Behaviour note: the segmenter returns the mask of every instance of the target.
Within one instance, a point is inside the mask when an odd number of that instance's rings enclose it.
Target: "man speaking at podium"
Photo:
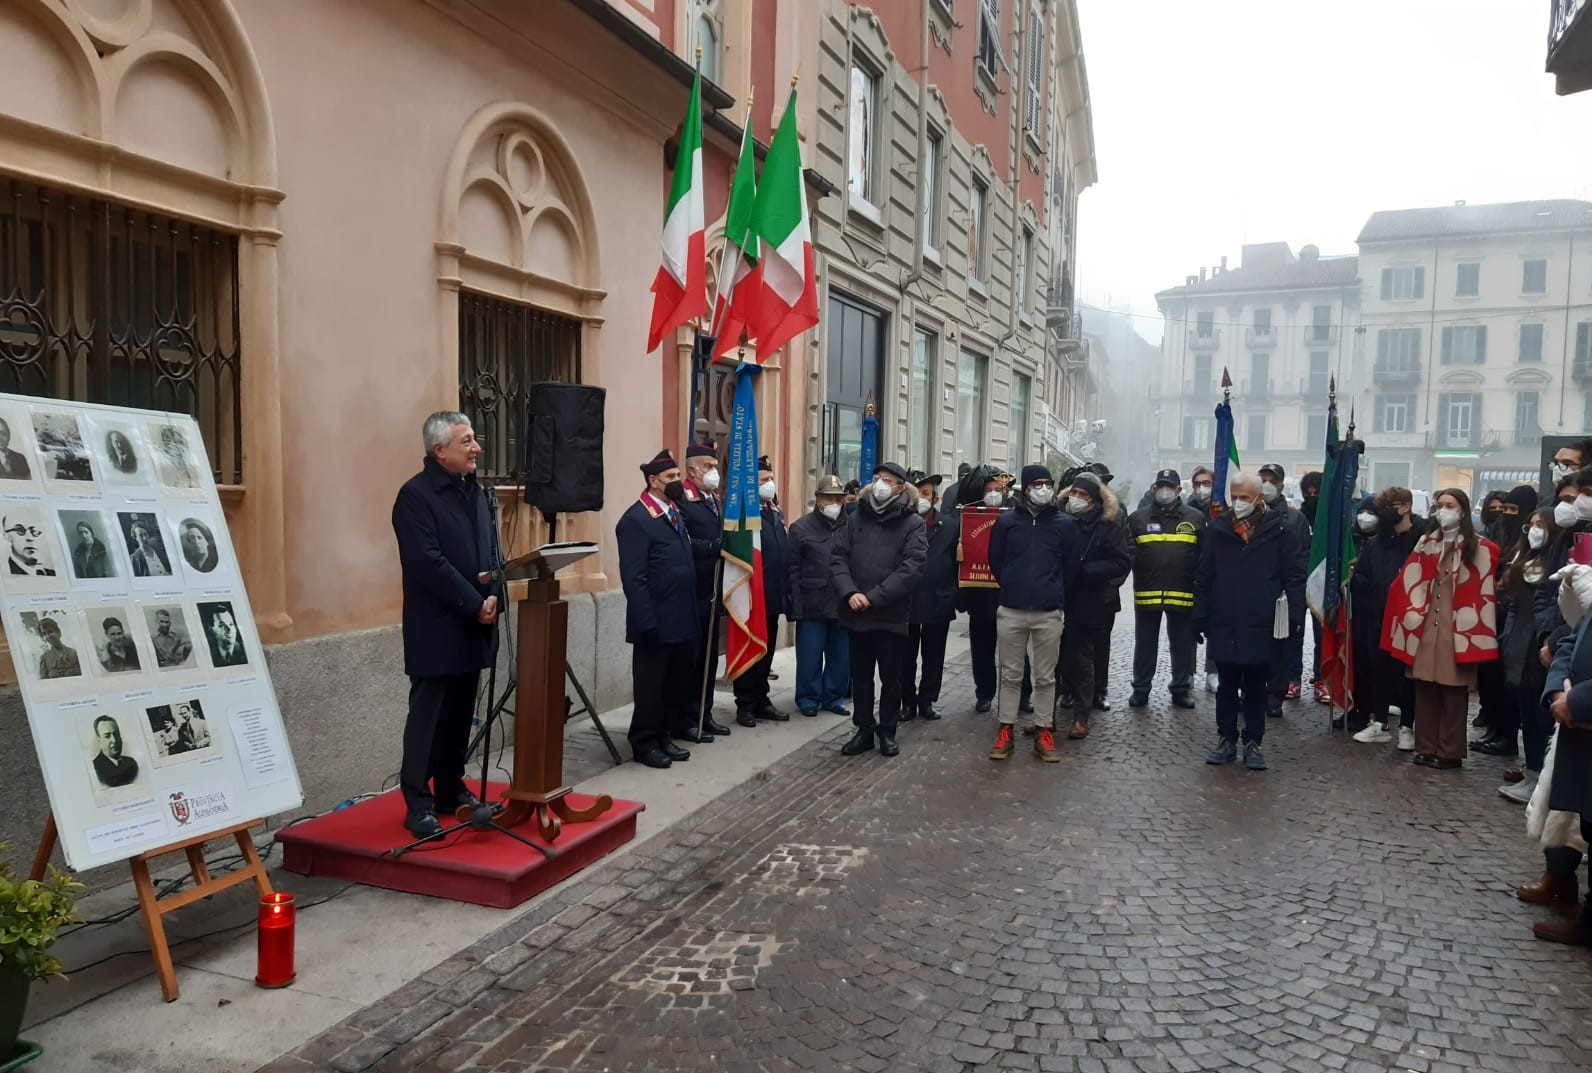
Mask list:
[[[406,805],[405,827],[418,838],[439,834],[438,806],[447,812],[476,801],[463,782],[467,746],[481,670],[491,662],[493,625],[498,612],[497,597],[474,580],[492,565],[491,517],[474,473],[481,450],[467,415],[445,411],[431,414],[422,425],[426,454],[423,470],[400,488],[391,514],[402,567],[404,667],[411,680],[409,710],[404,734],[400,786]]]

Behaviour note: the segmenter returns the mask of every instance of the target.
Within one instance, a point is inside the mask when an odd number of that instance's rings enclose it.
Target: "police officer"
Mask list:
[[[900,721],[918,718],[931,721],[942,718],[935,706],[942,683],[945,652],[950,626],[955,617],[958,573],[956,554],[960,536],[954,513],[948,521],[936,507],[942,477],[912,470],[908,478],[918,491],[917,511],[924,520],[928,542],[928,551],[924,574],[911,596],[908,633],[903,670],[903,702]],[[922,672],[918,677],[918,660],[921,653]]]
[[[758,493],[760,508],[760,543],[763,566],[763,584],[768,643],[764,656],[734,680],[734,690],[738,725],[754,729],[759,719],[778,722],[788,721],[789,715],[775,708],[770,700],[769,674],[774,654],[780,617],[791,607],[788,559],[788,537],[782,513],[776,504],[777,486],[771,463],[765,455],[758,460]]]
[[[621,579],[626,599],[626,641],[632,645],[634,707],[628,737],[636,760],[652,768],[669,768],[672,762],[688,760],[691,753],[670,741],[670,719],[681,709],[681,697],[694,698],[700,686],[694,659],[700,647],[700,624],[695,595],[697,583],[692,544],[678,505],[685,498],[680,466],[665,449],[640,468],[647,484],[638,501],[625,510],[616,527]]]
[[[677,705],[671,720],[671,736],[681,740],[709,744],[718,736],[728,736],[730,729],[712,718],[712,689],[703,698],[702,677],[713,673],[709,661],[716,667],[718,644],[718,620],[714,612],[720,596],[717,590],[722,533],[722,510],[719,498],[722,475],[715,445],[708,443],[695,443],[688,447],[686,453],[686,472],[682,482],[684,496],[678,506],[691,542],[696,578],[695,594],[699,628],[699,645],[693,656],[697,676],[690,702]],[[699,701],[706,709],[705,713],[698,710]],[[703,718],[699,737],[698,718]]]
[[[1180,494],[1181,481],[1176,469],[1159,469],[1151,486],[1152,503],[1134,512],[1128,520],[1132,549],[1135,598],[1135,637],[1132,690],[1128,706],[1138,708],[1146,706],[1156,669],[1161,620],[1164,613],[1171,660],[1171,695],[1174,704],[1182,708],[1195,707],[1191,692],[1196,650],[1193,631],[1194,581],[1200,553],[1199,541],[1207,520],[1204,512],[1183,504]]]

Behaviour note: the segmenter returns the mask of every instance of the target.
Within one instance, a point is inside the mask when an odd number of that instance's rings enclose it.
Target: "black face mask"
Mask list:
[[[677,503],[683,500],[684,496],[683,482],[679,480],[666,483],[663,489],[663,495],[669,500]]]

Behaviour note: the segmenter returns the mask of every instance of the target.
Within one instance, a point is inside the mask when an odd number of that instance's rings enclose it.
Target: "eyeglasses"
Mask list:
[[[24,526],[20,524],[8,528],[4,531],[9,535],[25,536],[37,539],[43,535],[43,530],[35,526]]]

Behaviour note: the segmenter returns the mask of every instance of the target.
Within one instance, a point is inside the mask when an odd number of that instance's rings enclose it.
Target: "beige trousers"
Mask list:
[[[1063,612],[1018,610],[1001,607],[996,612],[996,657],[1000,678],[997,715],[1001,723],[1014,724],[1017,720],[1026,655],[1030,668],[1035,727],[1052,726],[1055,695],[1055,677],[1064,622]]]

